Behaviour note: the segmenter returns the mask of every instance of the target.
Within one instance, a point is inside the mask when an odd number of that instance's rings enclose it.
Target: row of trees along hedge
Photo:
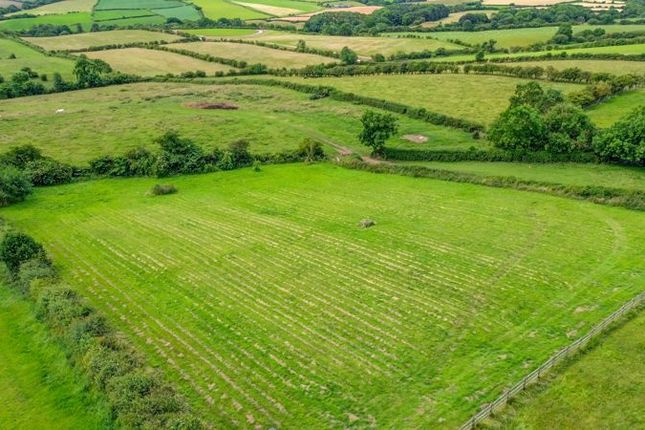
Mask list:
[[[573,32],[573,26],[570,24],[564,24],[559,27],[556,33],[548,42],[559,45],[578,44],[602,41],[609,39],[631,39],[640,37],[645,35],[645,31],[629,31],[629,26],[625,26],[626,31],[608,34],[607,35],[606,30],[600,27],[592,29],[586,29],[576,33]]]
[[[144,429],[198,430],[205,427],[190,409],[187,403],[163,378],[159,371],[148,366],[138,352],[112,328],[105,318],[89,305],[72,289],[60,281],[42,246],[30,237],[22,233],[4,230],[0,247],[0,260],[7,266],[8,282],[36,303],[35,310],[37,317],[47,325],[51,333],[64,347],[72,363],[77,366],[95,388],[107,398],[116,424],[119,428]]]
[[[104,156],[90,161],[89,168],[73,167],[42,155],[40,150],[30,145],[13,148],[0,157],[0,207],[21,201],[31,192],[33,186],[45,186],[69,183],[77,178],[97,176],[129,177],[136,176],[155,176],[164,177],[178,174],[210,172],[220,170],[230,170],[251,165],[255,162],[270,163],[281,163],[301,161],[315,161],[324,158],[324,152],[320,143],[306,138],[296,150],[272,154],[251,154],[248,150],[248,143],[243,140],[235,141],[225,150],[216,149],[211,152],[206,152],[190,140],[182,138],[175,132],[168,132],[156,140],[161,150],[156,154],[144,148],[137,148],[119,156]]]
[[[311,99],[319,99],[328,97],[335,100],[364,105],[393,112],[430,123],[464,130],[478,134],[484,130],[483,125],[466,120],[428,111],[423,108],[417,108],[389,101],[342,92],[332,87],[318,86],[285,81],[281,81],[269,79],[235,79],[230,81],[210,82],[204,82],[209,84],[216,83],[222,85],[243,85],[247,84],[254,85],[277,86],[305,93],[310,95]]]
[[[498,148],[514,151],[545,151],[551,153],[570,153],[593,152],[602,160],[641,165],[645,165],[645,107],[638,108],[624,120],[617,123],[609,129],[599,132],[595,128],[586,114],[578,107],[566,101],[560,92],[552,89],[543,90],[536,82],[518,85],[515,93],[510,99],[510,107],[499,116],[489,129],[488,138]]]
[[[272,72],[278,75],[293,75],[312,78],[334,76],[332,77],[365,75],[388,74],[423,73],[433,74],[450,73],[459,73],[460,67],[454,64],[423,61],[412,61],[408,62],[388,63],[371,63],[364,65],[317,65],[309,66],[299,69]]]
[[[386,174],[396,174],[417,177],[424,177],[455,182],[468,183],[493,187],[507,188],[544,193],[564,197],[589,201],[600,204],[623,207],[635,210],[645,210],[645,192],[636,190],[629,190],[597,186],[579,186],[520,179],[512,176],[488,176],[410,165],[400,165],[388,163],[368,164],[359,159],[346,158],[339,163],[345,167],[377,173]]]

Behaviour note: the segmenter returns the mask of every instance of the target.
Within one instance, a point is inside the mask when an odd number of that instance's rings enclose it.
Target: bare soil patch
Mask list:
[[[235,110],[239,109],[239,106],[230,103],[224,102],[191,102],[185,104],[186,107],[195,109],[220,110]]]
[[[403,139],[407,140],[411,142],[420,144],[425,143],[428,141],[428,137],[418,134],[409,134],[403,136]]]

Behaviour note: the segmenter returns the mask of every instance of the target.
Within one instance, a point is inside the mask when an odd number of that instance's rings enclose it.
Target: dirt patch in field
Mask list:
[[[191,102],[184,105],[189,108],[198,109],[204,109],[211,110],[209,109],[218,110],[235,110],[239,109],[239,106],[230,103],[222,102]]]
[[[420,144],[425,143],[428,141],[428,137],[418,134],[409,134],[403,136],[403,139],[407,140],[414,143]]]

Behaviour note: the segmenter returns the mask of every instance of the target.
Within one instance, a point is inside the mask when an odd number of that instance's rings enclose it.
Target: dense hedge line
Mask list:
[[[509,188],[526,191],[532,191],[580,200],[585,200],[600,204],[623,207],[634,210],[645,211],[645,192],[641,191],[595,186],[577,186],[521,179],[511,176],[486,176],[411,165],[398,165],[386,163],[369,164],[357,159],[346,159],[339,162],[342,166],[354,169],[384,174],[394,174],[417,177],[421,177],[502,188]]]
[[[411,61],[409,62],[387,63],[371,63],[364,65],[334,65],[328,66],[320,65],[308,66],[300,69],[281,71],[272,71],[273,74],[280,75],[286,75],[307,77],[312,78],[333,76],[333,77],[380,74],[395,74],[418,73],[436,74],[447,73],[459,73],[459,66],[454,64],[423,61]]]
[[[385,148],[384,156],[387,160],[408,161],[439,161],[446,162],[469,161],[502,162],[520,162],[543,163],[564,162],[587,163],[598,163],[601,161],[595,154],[587,152],[569,153],[554,153],[543,151],[509,151],[498,149],[482,150],[474,149],[458,151],[459,150],[436,150]]]
[[[312,99],[328,97],[335,100],[364,105],[385,110],[403,115],[430,123],[455,128],[462,129],[469,132],[480,132],[484,130],[483,125],[466,120],[428,111],[423,108],[417,108],[389,101],[342,92],[332,87],[319,86],[303,84],[286,81],[281,81],[269,79],[235,79],[228,81],[208,81],[200,83],[207,84],[234,85],[259,85],[281,87],[305,93],[310,95]]]
[[[141,355],[110,325],[105,317],[90,306],[70,287],[62,283],[41,245],[28,236],[5,228],[0,246],[0,260],[6,264],[8,275],[7,281],[35,303],[36,316],[47,325],[51,334],[64,348],[72,365],[76,366],[88,379],[94,388],[105,396],[111,409],[113,419],[118,428],[141,429],[197,430],[205,428],[185,401],[163,377],[161,372],[148,366]]]

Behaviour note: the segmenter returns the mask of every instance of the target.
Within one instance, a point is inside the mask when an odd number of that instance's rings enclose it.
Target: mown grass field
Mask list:
[[[59,266],[64,279],[80,291],[134,342],[154,365],[160,365],[214,427],[336,428],[345,427],[412,428],[455,428],[492,397],[644,288],[645,274],[641,262],[645,244],[645,223],[640,213],[530,193],[414,178],[364,173],[324,164],[318,165],[263,166],[261,173],[250,169],[171,179],[180,191],[175,195],[152,199],[144,194],[158,179],[108,180],[40,189],[27,202],[1,210],[0,215],[44,243]],[[356,222],[367,217],[376,220],[377,226],[364,231]]]
[[[366,108],[327,99],[312,101],[304,94],[284,89],[255,86],[168,84],[134,84],[119,87],[103,88],[19,99],[0,101],[0,153],[15,145],[32,144],[59,160],[81,165],[101,155],[116,154],[141,146],[154,149],[153,140],[169,129],[173,129],[206,148],[223,147],[238,139],[248,139],[252,151],[265,153],[296,149],[306,136],[324,143],[348,147],[362,153],[369,151],[359,143],[360,117]],[[475,140],[467,133],[406,118],[400,117],[400,129],[397,135],[388,141],[390,146],[405,148],[427,148],[466,149],[472,146],[484,146],[485,142]],[[187,102],[228,102],[239,106],[238,110],[200,110],[186,107]],[[413,143],[403,139],[406,134],[421,134],[429,137],[426,144]],[[58,108],[65,108],[65,114],[55,114]]]
[[[475,45],[479,45],[492,39],[497,41],[497,47],[503,48],[520,47],[525,47],[537,43],[546,42],[556,34],[558,27],[548,27],[526,28],[502,30],[491,30],[474,32],[458,31],[435,32],[427,35],[440,40],[459,40],[465,43]],[[579,25],[573,27],[574,34],[589,29],[603,28],[607,34],[622,32],[641,32],[645,31],[645,25]]]
[[[63,351],[49,336],[47,328],[35,318],[29,303],[15,291],[10,291],[6,285],[0,285],[0,382],[0,428],[16,430],[74,429],[101,430],[110,429],[109,411],[102,398],[86,390],[84,378],[72,370]]]
[[[216,37],[243,36],[254,34],[258,32],[258,30],[252,29],[225,28],[224,28],[208,28],[204,29],[185,29],[181,31],[183,32],[196,35]]]
[[[63,0],[27,10],[30,15],[65,14],[71,12],[91,12],[93,7],[96,3],[96,0]],[[17,12],[16,14],[24,13],[22,12]],[[7,16],[11,16],[14,14],[10,14]]]
[[[0,38],[0,75],[7,79],[19,71],[24,67],[29,67],[40,74],[46,73],[50,79],[52,74],[57,72],[67,79],[71,79],[73,75],[72,72],[74,65],[72,61],[62,58],[47,56],[27,46],[13,40]],[[12,53],[16,58],[10,59]]]
[[[309,65],[326,64],[337,62],[335,58],[328,57],[291,51],[279,50],[258,46],[245,44],[225,42],[192,42],[190,43],[184,43],[174,44],[169,47],[172,49],[184,49],[203,54],[208,54],[212,56],[245,61],[249,64],[255,64],[260,63],[272,68],[301,68]]]
[[[517,163],[495,162],[406,162],[401,164],[419,165],[439,169],[478,174],[485,176],[513,176],[521,179],[581,186],[598,186],[645,191],[645,170],[641,168],[600,164],[550,163]]]
[[[51,24],[56,25],[65,25],[75,29],[76,25],[81,25],[84,31],[89,31],[91,26],[92,18],[90,12],[80,12],[76,13],[72,13],[51,15],[43,15],[34,17],[22,18],[16,18],[0,21],[0,30],[15,31],[19,31],[28,30],[37,25]]]
[[[602,60],[589,60],[577,59],[575,60],[560,60],[513,62],[509,62],[508,65],[513,66],[520,66],[525,67],[536,66],[544,68],[552,67],[558,70],[577,67],[583,70],[598,73],[609,73],[618,75],[631,74],[645,74],[645,62],[641,61]]]
[[[213,75],[217,72],[226,72],[233,69],[232,67],[218,63],[210,62],[170,52],[140,48],[127,48],[120,49],[93,51],[83,53],[90,58],[104,60],[114,69],[121,72],[143,76],[153,76],[169,74],[179,74],[184,72],[197,71],[204,71],[209,75]]]
[[[285,78],[292,81],[309,84],[330,86],[346,92],[402,103],[415,107],[422,107],[432,111],[489,125],[508,106],[510,97],[514,92],[517,84],[529,82],[521,79],[496,76],[453,74],[442,74],[440,75],[392,75],[305,79],[301,78]],[[580,85],[544,82],[544,86],[568,92],[582,88]]]
[[[295,48],[299,40],[304,40],[309,47],[330,50],[338,52],[346,46],[355,51],[360,55],[365,57],[379,53],[387,55],[402,51],[409,52],[427,50],[435,50],[442,47],[449,49],[461,49],[458,45],[447,42],[430,39],[419,39],[376,37],[361,37],[325,36],[290,33],[271,30],[246,35],[241,38],[248,40],[258,40],[291,48]],[[200,30],[195,30],[193,34],[209,37]],[[230,39],[239,39],[237,36]]]
[[[52,51],[69,51],[80,50],[107,45],[124,44],[139,42],[170,41],[180,39],[180,36],[159,32],[140,30],[114,30],[116,31],[74,34],[54,37],[25,37],[26,40],[47,50]]]
[[[597,125],[601,127],[609,127],[638,107],[645,105],[645,89],[642,88],[637,90],[624,93],[614,97],[600,104],[594,106],[588,110],[588,114]]]
[[[195,0],[191,1],[196,5],[199,6],[206,17],[215,20],[219,18],[238,18],[246,20],[249,19],[255,19],[268,18],[269,15],[236,4],[227,0]]]
[[[316,11],[323,8],[318,3],[305,1],[283,0],[242,0],[233,2],[269,15],[279,16],[283,16],[291,14],[296,14]]]
[[[596,343],[593,348],[553,377],[548,379],[548,383],[530,391],[528,396],[521,397],[511,407],[507,408],[499,421],[489,423],[486,428],[495,429],[518,429],[535,430],[549,428],[556,428],[564,430],[589,429],[635,429],[645,427],[645,417],[643,413],[645,406],[645,399],[642,395],[645,390],[645,366],[642,359],[645,348],[645,314],[641,314],[632,320],[625,323]]]

